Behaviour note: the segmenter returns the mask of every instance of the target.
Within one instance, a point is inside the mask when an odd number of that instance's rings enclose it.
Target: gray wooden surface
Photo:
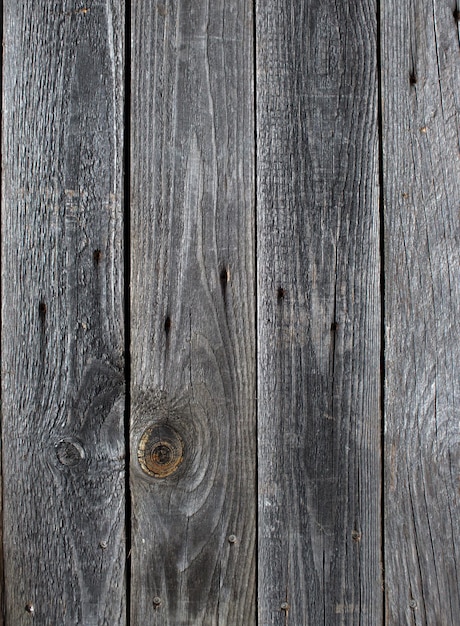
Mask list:
[[[382,617],[380,509],[380,326],[376,5],[372,0],[297,3],[292,0],[263,0],[257,4],[257,104],[258,296],[259,562],[259,621],[260,625],[381,624]]]
[[[73,2],[19,0],[4,2],[2,180],[2,409],[6,613],[8,626],[125,624],[123,364],[124,335],[123,306],[122,148],[124,7],[118,0],[81,5]]]
[[[458,337],[460,231],[459,132],[460,83],[458,10],[451,1],[295,0],[139,0],[127,6],[122,0],[58,1],[7,0],[3,3],[1,289],[2,472],[4,584],[0,570],[0,624],[48,626],[186,626],[457,626],[460,609],[459,394]],[[125,473],[125,433],[130,426],[130,474]],[[126,372],[131,386],[126,408],[124,390]],[[130,348],[125,371],[125,340]],[[129,45],[126,77],[124,47]],[[123,215],[123,185],[128,201]]]
[[[460,397],[458,313],[460,309],[459,271],[460,265],[460,200],[459,133],[460,78],[458,25],[452,11],[456,3],[439,1],[419,3],[392,0],[382,4],[383,79],[385,206],[385,336],[386,352],[385,425],[385,554],[387,623],[397,625],[453,626],[459,623],[460,601],[458,564],[460,557],[459,448],[460,442],[459,402]]]
[[[255,428],[254,229],[253,27],[252,3],[247,0],[218,0],[211,2],[179,0],[162,3],[141,0],[132,4],[131,165],[131,326],[132,390],[131,485],[132,492],[131,619],[133,624],[149,623],[174,626],[189,625],[255,624],[255,508],[256,435]],[[143,470],[138,458],[140,444],[142,461],[152,475]]]

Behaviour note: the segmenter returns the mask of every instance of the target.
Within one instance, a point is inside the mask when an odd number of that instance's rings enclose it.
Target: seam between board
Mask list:
[[[0,619],[2,623],[6,623],[6,596],[4,566],[4,556],[5,552],[4,535],[4,482],[3,478],[4,474],[3,469],[3,413],[1,400],[3,388],[3,352],[2,333],[0,333],[0,496],[1,516],[0,543],[1,547],[0,564]],[[3,217],[4,206],[3,199],[3,140],[4,136],[3,115],[3,78],[4,56],[4,45],[2,45],[0,69],[0,88],[2,107],[2,117],[0,127],[0,174],[1,180],[0,191],[0,222],[2,226],[4,222]],[[3,238],[0,238],[0,304],[2,304],[3,288]],[[4,28],[3,1],[0,0],[0,26],[1,40],[3,44],[4,40]],[[0,329],[3,329],[3,317],[2,315],[3,307],[0,305]],[[2,230],[0,227],[0,234]]]
[[[257,0],[253,0],[252,5],[253,19],[252,38],[253,62],[252,69],[253,75],[252,79],[253,99],[253,177],[254,183],[253,187],[254,225],[254,259],[253,266],[255,270],[254,291],[254,329],[255,335],[254,339],[255,361],[255,424],[256,448],[255,471],[255,520],[255,593],[256,623],[258,623],[259,603],[259,404],[258,400],[259,390],[259,326],[258,322],[259,310],[259,280],[258,237],[258,203],[257,199],[258,177],[258,160],[257,127],[258,122],[257,109],[257,9]]]
[[[380,460],[380,487],[381,491],[380,510],[380,547],[381,569],[382,599],[382,622],[384,626],[387,622],[386,615],[385,555],[385,414],[385,217],[384,213],[385,205],[384,176],[384,157],[383,134],[384,130],[383,115],[383,72],[382,63],[383,59],[382,38],[382,17],[383,5],[382,0],[376,0],[376,51],[377,73],[377,100],[378,156],[378,172],[379,194],[378,204],[379,210],[379,246],[380,268]]]
[[[131,560],[132,538],[131,516],[132,512],[130,478],[130,433],[131,411],[131,294],[130,285],[131,263],[131,221],[130,217],[131,179],[131,42],[131,0],[126,0],[125,9],[124,40],[124,110],[123,119],[124,123],[123,134],[123,210],[124,228],[123,232],[124,260],[123,266],[124,280],[124,309],[125,343],[124,347],[125,359],[125,402],[124,425],[125,453],[125,535],[126,565],[125,570],[126,582],[126,626],[130,626],[131,622]]]

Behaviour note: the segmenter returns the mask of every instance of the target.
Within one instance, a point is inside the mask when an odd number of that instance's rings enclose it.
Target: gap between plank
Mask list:
[[[258,283],[259,279],[258,242],[258,211],[257,190],[258,176],[257,165],[258,161],[257,144],[257,29],[257,8],[258,4],[257,0],[253,0],[253,75],[252,79],[253,83],[253,139],[254,151],[253,170],[254,184],[253,182],[254,196],[253,202],[254,210],[254,261],[253,266],[255,269],[254,292],[254,323],[255,341],[254,345],[255,365],[255,410],[256,414],[255,418],[255,435],[256,439],[255,472],[256,481],[255,490],[255,498],[256,502],[255,511],[255,529],[256,533],[255,548],[255,578],[256,614],[258,614],[259,602],[259,562],[258,558],[259,554],[258,546],[259,542],[259,500],[258,496],[259,480],[259,421],[258,400],[259,372],[258,343],[259,339],[258,318]]]
[[[130,217],[131,177],[131,77],[131,0],[126,0],[125,9],[125,34],[124,50],[125,54],[124,73],[124,120],[123,143],[123,181],[124,251],[124,313],[125,335],[125,401],[124,424],[125,446],[125,503],[126,581],[126,626],[130,626],[131,620],[131,554],[132,538],[131,515],[132,511],[130,481],[130,432],[131,410],[131,353],[130,349],[131,339],[131,297],[130,286],[131,264],[131,221]]]
[[[384,188],[383,116],[382,39],[381,35],[382,7],[382,0],[376,0],[376,46],[377,76],[378,84],[377,88],[378,106],[377,112],[378,118],[378,169],[379,191],[379,227],[380,279],[380,310],[381,314],[380,323],[380,405],[381,427],[380,445],[381,465],[381,509],[380,513],[381,527],[381,555],[382,599],[382,624],[386,625],[386,599],[385,576],[385,454],[385,320],[385,228],[384,203],[385,199]]]
[[[3,531],[4,527],[3,510],[4,495],[3,480],[3,420],[0,420],[0,508],[1,506],[0,521],[1,524],[0,533],[0,625],[6,623],[4,563],[4,552]],[[0,134],[0,171],[1,183],[0,188],[3,189],[3,113]],[[2,263],[3,257],[3,239],[0,237],[0,302],[3,292],[3,267]],[[0,333],[0,387],[3,388],[3,370],[2,333]],[[3,103],[3,46],[2,46],[0,70],[0,87],[1,99]],[[3,2],[0,0],[0,25],[1,41],[4,42],[3,6]],[[0,223],[3,223],[3,194],[1,191],[0,196]],[[2,307],[0,307],[0,329],[3,328]]]

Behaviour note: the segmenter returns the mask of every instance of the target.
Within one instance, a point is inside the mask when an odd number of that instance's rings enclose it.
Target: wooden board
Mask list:
[[[382,4],[383,82],[385,201],[385,288],[386,378],[385,401],[386,425],[385,450],[385,553],[387,620],[390,625],[458,625],[460,610],[459,578],[460,540],[459,457],[460,427],[458,412],[460,396],[459,336],[457,320],[460,303],[459,276],[460,224],[459,220],[460,188],[458,145],[460,86],[458,15],[453,15],[454,3],[436,0],[416,2],[391,0]]]
[[[6,626],[32,624],[88,625],[125,624],[125,596],[123,370],[124,366],[123,295],[122,153],[124,8],[119,0],[83,4],[72,2],[19,0],[4,3],[3,87],[2,286],[2,384]]]
[[[255,418],[253,90],[253,38],[252,3],[247,0],[217,0],[213,2],[174,0],[163,3],[141,0],[132,3],[131,160],[131,293],[132,417],[131,441],[132,539],[131,619],[133,624],[184,625],[255,624],[255,479],[256,453]]]
[[[262,0],[257,3],[257,138],[259,386],[259,620],[260,625],[379,624],[383,618],[380,561],[380,326],[376,5],[372,0],[297,3],[292,0]]]

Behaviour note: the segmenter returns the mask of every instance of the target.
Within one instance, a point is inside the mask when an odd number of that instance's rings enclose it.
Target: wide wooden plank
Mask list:
[[[259,384],[259,612],[261,625],[380,624],[382,617],[380,510],[380,326],[376,6],[373,0],[326,1],[260,0],[257,5],[257,137]]]
[[[173,0],[163,3],[140,0],[132,3],[131,160],[131,329],[132,379],[131,480],[133,519],[132,546],[131,617],[133,625],[148,622],[164,626],[255,624],[255,413],[253,111],[253,70],[252,3],[248,0]]]
[[[6,626],[31,624],[92,625],[125,624],[125,595],[123,370],[124,366],[122,180],[124,6],[120,0],[95,1],[85,6],[79,2],[18,0],[4,3],[2,207],[2,387],[6,608]]]
[[[460,176],[458,142],[460,90],[458,11],[453,14],[454,3],[437,0],[390,0],[382,5],[382,62],[383,82],[385,201],[385,282],[386,380],[385,403],[386,425],[385,448],[385,561],[388,625],[453,625],[459,623],[460,603],[458,563],[460,559],[459,443],[460,355],[457,318],[460,307],[459,271],[460,249]]]

